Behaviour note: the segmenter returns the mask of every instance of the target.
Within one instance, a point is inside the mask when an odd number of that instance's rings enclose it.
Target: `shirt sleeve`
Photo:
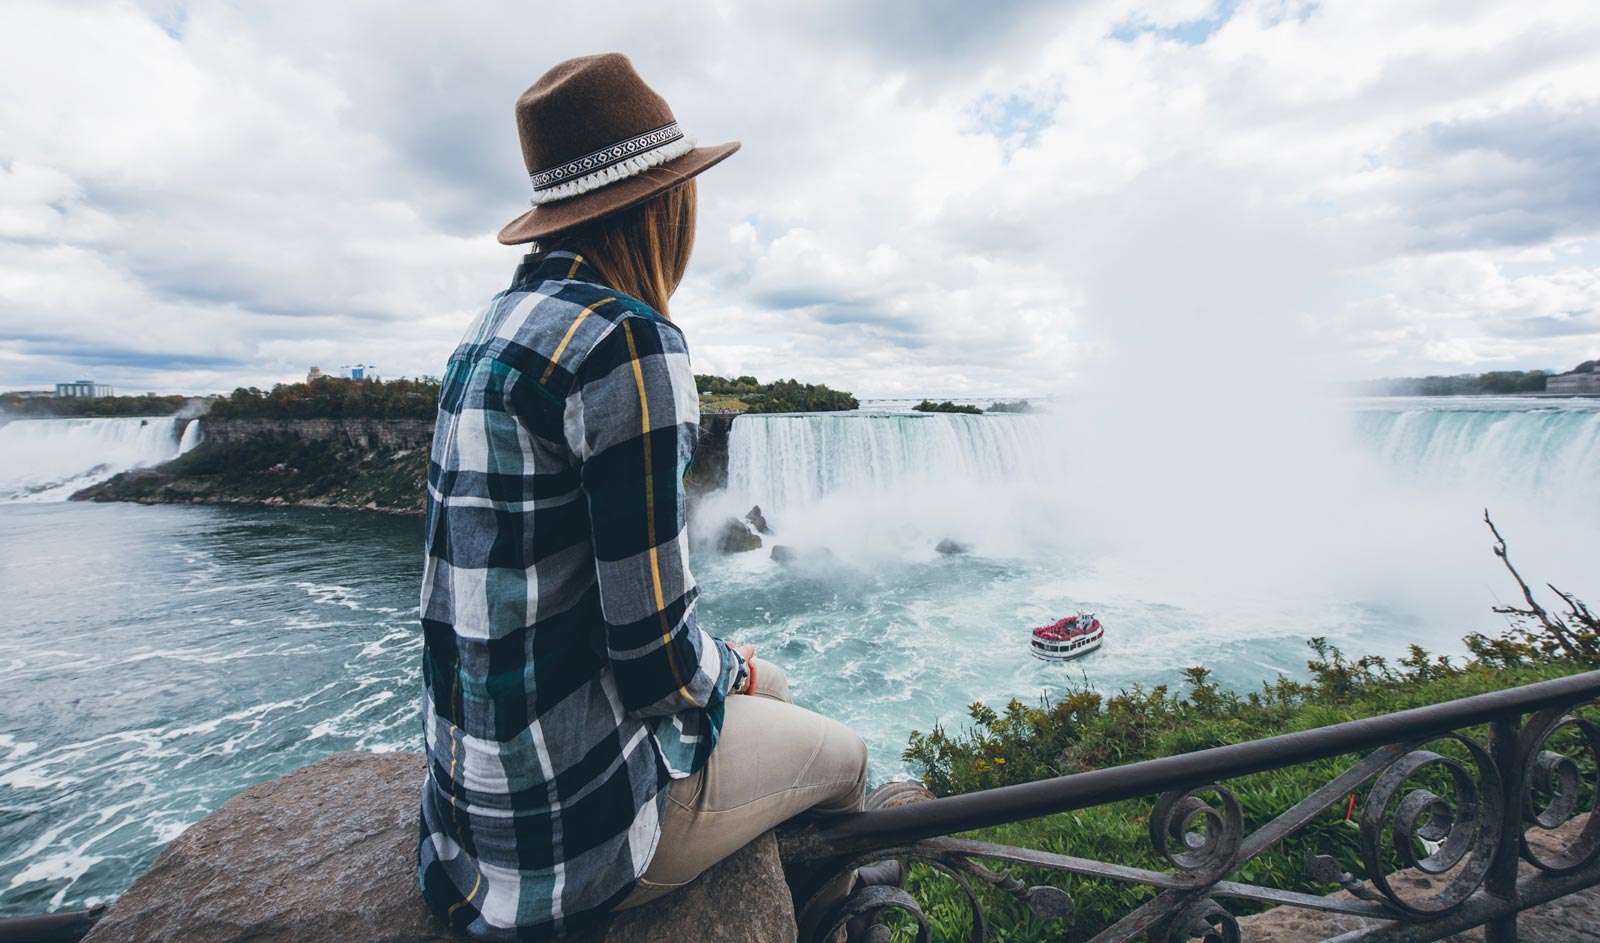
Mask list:
[[[694,615],[698,589],[689,568],[683,478],[698,439],[698,398],[684,340],[674,327],[628,315],[593,348],[577,372],[565,419],[569,443],[581,461],[581,482],[592,530],[598,588],[608,655],[625,709],[635,716],[671,715],[687,709],[714,707],[727,696],[741,665],[738,653],[700,628]]]

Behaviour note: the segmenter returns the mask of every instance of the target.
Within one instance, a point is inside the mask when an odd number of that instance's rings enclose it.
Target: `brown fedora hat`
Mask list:
[[[524,159],[533,187],[533,207],[500,230],[498,240],[506,246],[534,241],[635,206],[715,165],[739,149],[739,142],[699,148],[678,125],[666,101],[641,79],[626,55],[612,53],[569,59],[552,68],[517,99],[516,118]]]

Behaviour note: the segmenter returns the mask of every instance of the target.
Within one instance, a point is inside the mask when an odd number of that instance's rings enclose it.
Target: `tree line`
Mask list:
[[[16,417],[30,417],[97,418],[171,415],[180,411],[190,398],[180,395],[165,396],[151,395],[96,397],[23,396],[15,393],[0,394],[0,414]]]
[[[1357,385],[1357,392],[1368,395],[1504,395],[1546,392],[1548,377],[1559,374],[1544,370],[1524,371],[1493,371],[1481,374],[1437,375],[1385,379],[1366,381]],[[1589,360],[1580,364],[1568,373],[1592,373],[1600,368],[1600,361]]]
[[[400,419],[431,419],[435,417],[441,388],[439,381],[431,378],[389,380],[318,377],[308,381],[275,385],[269,392],[253,387],[236,389],[227,396],[213,401],[209,416],[222,419],[265,418],[276,419],[345,418]]]
[[[707,406],[749,413],[767,413],[853,410],[859,408],[859,401],[851,393],[834,390],[823,384],[803,384],[790,378],[763,384],[753,376],[742,376],[730,379],[712,375],[697,375],[696,386]]]
[[[914,411],[971,414],[996,413],[1031,413],[1034,409],[1031,403],[1025,400],[993,402],[987,409],[972,404],[958,404],[952,401],[935,402],[925,399],[913,407]]]

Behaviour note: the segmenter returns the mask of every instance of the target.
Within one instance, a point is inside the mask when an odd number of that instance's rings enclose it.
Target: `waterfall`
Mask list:
[[[1032,416],[943,414],[881,415],[859,414],[745,415],[733,421],[729,444],[728,491],[743,502],[779,509],[806,505],[831,493],[880,491],[931,476],[987,482],[1030,471],[1036,464],[1039,419]]]
[[[74,492],[126,470],[158,464],[175,458],[179,453],[184,420],[166,417],[147,418],[41,419],[19,419],[0,426],[0,453],[6,457],[0,468],[0,502],[64,500]]]
[[[1356,416],[1357,438],[1398,475],[1425,486],[1441,488],[1467,487],[1485,495],[1514,494],[1569,508],[1600,508],[1600,410],[1588,407],[1556,406],[1530,409],[1470,409],[1455,407],[1380,408],[1360,410]]]
[[[185,425],[179,445],[178,450],[179,455],[185,454],[200,444],[202,439],[201,428],[201,421],[197,419],[192,419]]]
[[[729,442],[728,493],[739,501],[779,510],[812,505],[825,496],[841,492],[882,493],[932,479],[983,482],[1033,475],[1050,467],[1048,444],[1058,439],[1059,420],[1046,415],[880,414],[840,413],[792,415],[744,415],[733,423]],[[1485,500],[1507,494],[1567,508],[1600,508],[1600,402],[1429,402],[1409,399],[1357,406],[1351,413],[1358,449],[1378,459],[1384,475],[1434,488],[1463,489]]]

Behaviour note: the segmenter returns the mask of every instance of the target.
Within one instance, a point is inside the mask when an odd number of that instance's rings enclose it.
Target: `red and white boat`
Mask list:
[[[1062,661],[1081,657],[1101,648],[1105,635],[1104,627],[1094,614],[1081,610],[1075,615],[1064,618],[1048,625],[1036,627],[1032,630],[1031,649],[1034,656],[1043,660]]]

